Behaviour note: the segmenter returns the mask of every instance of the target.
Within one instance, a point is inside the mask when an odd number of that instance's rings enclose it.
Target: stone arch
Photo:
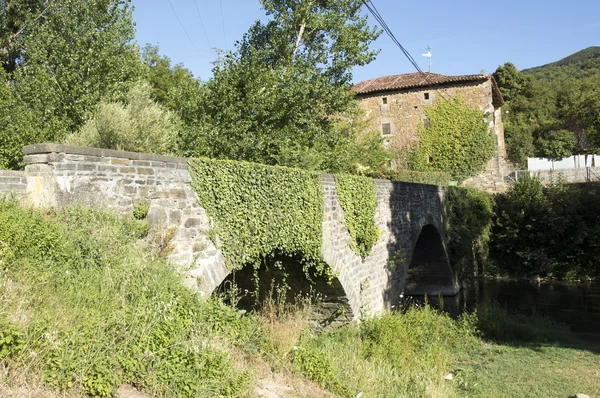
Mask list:
[[[421,228],[413,248],[411,258],[406,271],[406,278],[404,288],[404,293],[410,295],[422,295],[426,294],[431,295],[435,294],[450,295],[456,294],[458,290],[449,260],[443,237],[438,228],[433,223],[428,223]]]
[[[326,329],[339,327],[353,320],[353,311],[349,304],[345,291],[339,278],[335,277],[330,278],[317,272],[312,272],[307,276],[303,268],[303,260],[301,255],[293,256],[273,254],[268,261],[263,261],[257,270],[253,264],[247,264],[243,267],[228,273],[213,290],[213,294],[227,293],[222,296],[227,301],[230,297],[229,293],[234,285],[240,294],[235,305],[245,310],[268,310],[279,309],[281,304],[305,305],[309,299],[311,303],[310,321],[313,328]],[[275,303],[275,307],[267,306]]]

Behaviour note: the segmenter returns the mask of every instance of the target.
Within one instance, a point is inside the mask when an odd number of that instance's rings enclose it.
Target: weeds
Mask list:
[[[0,295],[3,301],[0,319],[18,311],[17,302],[27,308],[28,316],[23,318],[21,324],[0,323],[0,360],[13,367],[28,367],[42,373],[44,382],[61,390],[77,388],[92,396],[111,396],[121,383],[130,383],[158,396],[244,396],[250,383],[251,373],[237,368],[229,352],[234,345],[260,346],[262,340],[258,323],[252,318],[243,318],[230,308],[213,301],[202,303],[182,285],[179,277],[171,267],[137,243],[148,233],[147,222],[124,218],[104,211],[71,208],[59,213],[24,209],[11,202],[0,202],[0,239],[2,243],[2,263],[7,279],[21,285],[23,289],[10,289],[7,284],[0,284]],[[217,334],[224,341],[221,345],[210,343]]]

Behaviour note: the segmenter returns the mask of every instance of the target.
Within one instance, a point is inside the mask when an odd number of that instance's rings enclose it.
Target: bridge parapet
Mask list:
[[[24,147],[25,172],[18,175],[20,192],[26,192],[29,202],[36,206],[62,207],[75,204],[113,209],[122,214],[131,214],[135,205],[147,201],[150,205],[148,218],[155,230],[161,231],[165,239],[171,236],[172,253],[168,259],[186,276],[187,285],[208,296],[228,275],[223,256],[208,237],[211,224],[205,210],[197,203],[197,196],[191,185],[191,179],[186,158],[52,144],[40,144]],[[376,180],[377,209],[375,221],[382,234],[370,254],[363,260],[348,247],[350,237],[344,222],[343,211],[339,202],[333,175],[323,175],[322,184],[325,196],[322,255],[341,281],[355,318],[362,314],[366,315],[380,313],[396,305],[411,273],[409,267],[415,250],[428,250],[416,245],[423,227],[430,224],[438,231],[437,252],[439,259],[435,269],[442,281],[429,284],[427,293],[455,293],[457,285],[447,260],[442,213],[443,188],[437,186]],[[419,270],[428,273],[431,258],[420,255]],[[419,293],[418,282],[412,291]]]

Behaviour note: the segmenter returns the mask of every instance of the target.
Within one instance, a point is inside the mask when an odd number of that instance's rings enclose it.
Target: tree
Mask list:
[[[0,61],[4,70],[9,73],[13,72],[16,69],[18,61],[22,58],[24,48],[22,39],[26,36],[33,26],[43,21],[43,16],[47,10],[48,1],[40,0],[0,0]]]
[[[527,83],[527,78],[516,68],[514,64],[507,62],[503,66],[499,66],[493,75],[505,100],[509,102],[522,92]]]
[[[539,154],[542,157],[548,158],[552,160],[560,160],[567,157],[572,156],[576,143],[576,137],[574,133],[564,129],[562,130],[550,130],[543,133],[537,140],[537,146],[539,149]]]
[[[142,70],[137,47],[132,41],[134,37],[134,28],[129,0],[56,0],[45,2],[18,0],[2,2],[4,34],[14,35],[14,30],[18,32],[17,39],[3,36],[3,67],[10,72],[6,78],[12,94],[13,113],[17,114],[25,109],[30,118],[27,123],[13,119],[10,124],[0,126],[0,136],[9,136],[17,132],[20,138],[9,141],[3,140],[0,145],[10,145],[2,150],[2,156],[11,156],[1,160],[0,164],[12,168],[20,166],[20,155],[16,156],[22,145],[43,141],[61,142],[68,133],[75,131],[85,122],[101,99],[115,100],[122,97],[132,83],[138,79]]]
[[[351,68],[371,61],[376,53],[367,47],[378,36],[378,32],[367,27],[366,18],[360,14],[361,2],[357,0],[261,0],[263,7],[272,19],[265,24],[257,21],[237,45],[237,51],[228,56],[222,68],[215,68],[213,78],[202,87],[200,127],[185,138],[184,151],[188,154],[202,154],[212,157],[245,160],[315,169],[327,168],[326,162],[343,140],[335,126],[345,112],[355,108],[350,90]]]
[[[575,130],[583,131],[587,137],[594,151],[600,150],[600,76],[596,76],[590,78],[584,79],[574,85],[568,94],[563,112],[563,116],[567,123]]]
[[[421,171],[448,172],[452,177],[461,180],[473,176],[484,170],[489,160],[494,156],[496,149],[495,137],[483,120],[483,116],[479,110],[468,107],[461,98],[454,101],[441,101],[436,105],[426,109],[426,115],[430,121],[428,129],[422,123],[419,127],[420,140],[417,147],[409,153],[409,165],[412,170]]]

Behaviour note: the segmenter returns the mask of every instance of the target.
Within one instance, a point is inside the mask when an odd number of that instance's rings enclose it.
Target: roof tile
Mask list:
[[[490,75],[481,74],[454,76],[447,76],[439,74],[418,72],[414,73],[386,76],[363,81],[354,85],[351,89],[358,94],[363,94],[422,87],[427,87],[451,83],[472,82],[491,79],[493,86],[493,99],[495,107],[503,105],[504,101],[494,78]]]

